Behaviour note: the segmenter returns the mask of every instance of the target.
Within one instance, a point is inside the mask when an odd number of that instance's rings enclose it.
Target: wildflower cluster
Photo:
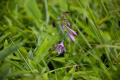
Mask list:
[[[67,32],[68,35],[70,39],[74,42],[75,42],[75,36],[77,36],[77,34],[74,30],[70,28],[70,23],[66,18],[66,14],[71,12],[67,11],[64,11],[66,12],[63,12],[63,15],[57,18],[57,20],[58,22],[61,18],[62,20],[62,29]],[[64,44],[64,40],[59,44],[58,45],[56,48],[56,51],[60,52],[58,53],[63,53],[65,51]]]

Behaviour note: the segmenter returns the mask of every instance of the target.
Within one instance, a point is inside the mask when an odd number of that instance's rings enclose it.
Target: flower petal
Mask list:
[[[64,13],[62,17],[65,18],[65,17]]]
[[[75,39],[73,35],[69,33],[68,34],[70,39],[74,42],[75,42]]]
[[[66,19],[65,21],[68,27],[70,26],[70,24]]]
[[[70,29],[70,32],[75,36],[77,36],[77,34],[74,30]]]
[[[62,18],[60,17],[58,17],[57,20],[58,21]]]

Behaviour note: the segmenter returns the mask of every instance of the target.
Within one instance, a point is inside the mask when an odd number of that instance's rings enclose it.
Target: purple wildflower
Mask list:
[[[74,36],[77,36],[77,33],[73,30],[70,28],[70,24],[71,25],[69,21],[65,18],[67,13],[70,13],[70,11],[65,11],[64,13],[63,11],[63,16],[58,17],[57,21],[61,19],[62,17],[64,21],[62,23],[62,27],[63,31],[65,27],[65,32],[66,30],[68,34],[70,39],[74,42],[75,42],[75,40]],[[63,50],[60,44],[56,47],[56,49],[57,51],[62,52],[64,51],[64,44],[63,46]],[[63,42],[60,43],[63,44]]]
[[[57,20],[58,22],[61,18],[65,18],[65,17],[64,13],[63,16],[58,17]]]
[[[69,33],[68,34],[70,39],[74,42],[75,42],[75,39],[73,35]]]
[[[70,24],[66,19],[65,21],[68,27],[70,26]]]
[[[77,36],[77,33],[73,30],[69,28],[71,33],[75,36]]]
[[[56,51],[59,53],[63,53],[65,50],[64,43],[64,39],[61,43],[56,46]]]
[[[62,18],[60,17],[58,17],[57,20],[58,21]]]
[[[65,18],[65,17],[64,13],[62,17]]]

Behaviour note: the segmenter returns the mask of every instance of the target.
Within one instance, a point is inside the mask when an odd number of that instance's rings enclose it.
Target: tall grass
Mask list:
[[[0,61],[0,80],[119,80],[120,76],[119,70],[120,64],[120,36],[119,38],[120,32],[120,0],[1,0],[0,3]],[[61,22],[55,20],[60,16],[62,16],[63,11],[70,11],[67,17],[71,24],[71,28],[77,32],[78,36],[75,37],[76,41],[73,43],[62,29]],[[63,54],[59,55],[55,50],[56,45],[60,43],[64,39],[65,46],[66,50]]]

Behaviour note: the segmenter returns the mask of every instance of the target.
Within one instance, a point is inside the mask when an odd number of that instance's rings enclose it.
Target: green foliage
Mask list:
[[[119,70],[120,64],[120,7],[120,0],[1,0],[0,5],[0,63],[0,80],[119,80],[120,76]],[[57,17],[62,16],[63,11],[71,11],[67,16],[71,24],[71,28],[77,32],[78,36],[75,37],[77,41],[72,42],[63,30],[62,31],[61,21],[56,21]],[[56,45],[63,40],[64,39],[65,46],[66,50],[63,54],[59,55],[55,50]]]

